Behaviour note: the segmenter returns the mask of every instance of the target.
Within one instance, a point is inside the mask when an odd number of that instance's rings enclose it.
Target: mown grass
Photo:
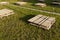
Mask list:
[[[19,0],[0,0],[0,2],[5,2],[3,1],[10,2],[15,2]]]
[[[60,6],[59,8],[57,4],[57,6],[47,5],[46,7],[36,6],[35,7],[35,3],[29,3],[29,1],[27,5],[23,5],[22,7],[34,8],[35,9],[47,11],[53,12],[60,13]]]
[[[7,1],[13,4],[15,2],[20,1],[24,1],[28,2],[28,4],[23,6],[24,7],[34,8],[37,9],[47,11],[60,13],[60,5],[59,8],[57,4],[57,6],[48,5],[45,7],[38,6],[34,6],[36,2],[37,3],[39,2],[35,0],[11,0],[13,1],[9,0],[0,0],[1,1]]]
[[[0,9],[6,8],[14,10],[15,14],[11,15],[7,17],[5,17],[1,19],[0,20],[0,40],[60,40],[60,16],[46,13],[34,11],[25,9],[15,6],[11,5],[6,5],[8,6],[0,6]],[[47,15],[45,16],[55,17],[56,18],[56,22],[55,23],[50,30],[45,30],[41,28],[30,25],[27,21],[27,20],[36,15],[39,15],[37,14]]]

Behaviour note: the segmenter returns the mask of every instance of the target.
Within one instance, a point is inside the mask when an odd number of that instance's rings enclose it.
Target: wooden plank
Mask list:
[[[32,22],[40,18],[41,16],[42,18],[42,15],[38,15],[28,20],[30,22]]]
[[[55,18],[49,18],[49,19],[45,21],[45,22],[41,24],[44,28],[49,30],[55,21]]]
[[[49,17],[46,17],[44,20],[38,23],[40,25],[46,21]]]
[[[44,16],[38,19],[39,20],[34,21],[34,23],[39,24],[39,22],[44,21],[42,20],[46,19],[47,16]]]

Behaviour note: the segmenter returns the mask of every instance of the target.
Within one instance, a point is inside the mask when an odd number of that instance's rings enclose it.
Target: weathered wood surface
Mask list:
[[[37,20],[42,17],[42,15],[38,15],[28,20],[30,22],[35,22],[33,21]]]
[[[34,23],[38,24],[45,19],[46,19],[46,16],[42,16],[42,17],[35,21],[34,22]]]

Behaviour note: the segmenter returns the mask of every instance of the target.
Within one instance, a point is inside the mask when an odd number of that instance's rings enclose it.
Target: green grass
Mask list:
[[[0,5],[0,9],[6,8],[14,10],[14,12],[15,14],[5,17],[4,16],[1,20],[0,18],[0,40],[60,40],[60,16],[46,13],[42,12],[39,12],[25,9],[21,8],[17,6],[10,5],[4,6]],[[56,22],[55,23],[50,30],[45,30],[41,28],[30,25],[27,21],[27,20],[36,15],[39,15],[37,14],[47,15],[45,16],[55,17],[56,18]],[[37,8],[35,9],[40,9],[40,7],[30,6],[32,5],[27,5],[24,7]],[[53,9],[49,6],[45,8],[41,8],[44,10],[49,10],[50,11]],[[5,0],[7,1],[11,2],[15,2],[15,0],[11,1],[12,0]],[[59,8],[56,10],[59,12],[58,10],[60,10]],[[1,0],[3,1],[5,1],[3,0]],[[16,1],[17,1],[18,0],[16,0]],[[32,0],[32,2],[33,2],[33,1]],[[49,9],[47,9],[47,8],[48,8]],[[50,10],[50,8],[51,8],[51,9]]]
[[[16,6],[10,5],[6,5],[8,6],[0,6],[0,9],[6,8],[14,10],[15,14],[11,15],[12,16],[5,17],[1,19],[0,20],[0,40],[60,40],[60,16],[46,13],[40,12],[29,10],[24,9]],[[39,15],[37,14],[47,15],[45,16],[55,17],[56,18],[56,22],[55,23],[49,31],[48,30],[44,30],[44,29],[33,26],[28,23],[27,20],[36,15]]]
[[[15,2],[19,0],[0,0],[1,1],[5,2],[3,1],[11,2]]]
[[[47,11],[60,13],[60,7],[50,5],[46,5],[48,6],[41,8],[43,7],[37,6],[35,6],[33,5],[39,1],[33,0],[34,1],[30,0],[22,0],[28,2],[28,4],[26,5],[24,5],[24,7],[35,8],[36,9],[43,10]],[[13,3],[17,1],[22,1],[20,0],[11,0],[13,1],[9,0],[0,0],[1,1],[7,1],[13,4]],[[54,11],[53,9],[54,7]],[[46,1],[47,1],[48,0],[46,0]]]
[[[33,5],[36,3],[29,3],[29,1],[27,5],[22,5],[22,7],[34,8],[35,9],[47,11],[53,12],[60,13],[60,7],[58,6],[47,5],[46,7],[36,6]],[[54,9],[53,10],[53,8],[54,8]]]

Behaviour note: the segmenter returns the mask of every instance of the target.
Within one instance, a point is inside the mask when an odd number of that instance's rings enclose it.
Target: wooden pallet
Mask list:
[[[31,25],[38,26],[43,28],[49,30],[51,27],[55,22],[55,18],[51,17],[49,17],[41,15],[38,15],[28,20],[28,23],[29,21]]]
[[[14,14],[13,10],[6,9],[2,9],[1,11],[0,9],[0,18],[5,17],[3,16],[8,16]]]

